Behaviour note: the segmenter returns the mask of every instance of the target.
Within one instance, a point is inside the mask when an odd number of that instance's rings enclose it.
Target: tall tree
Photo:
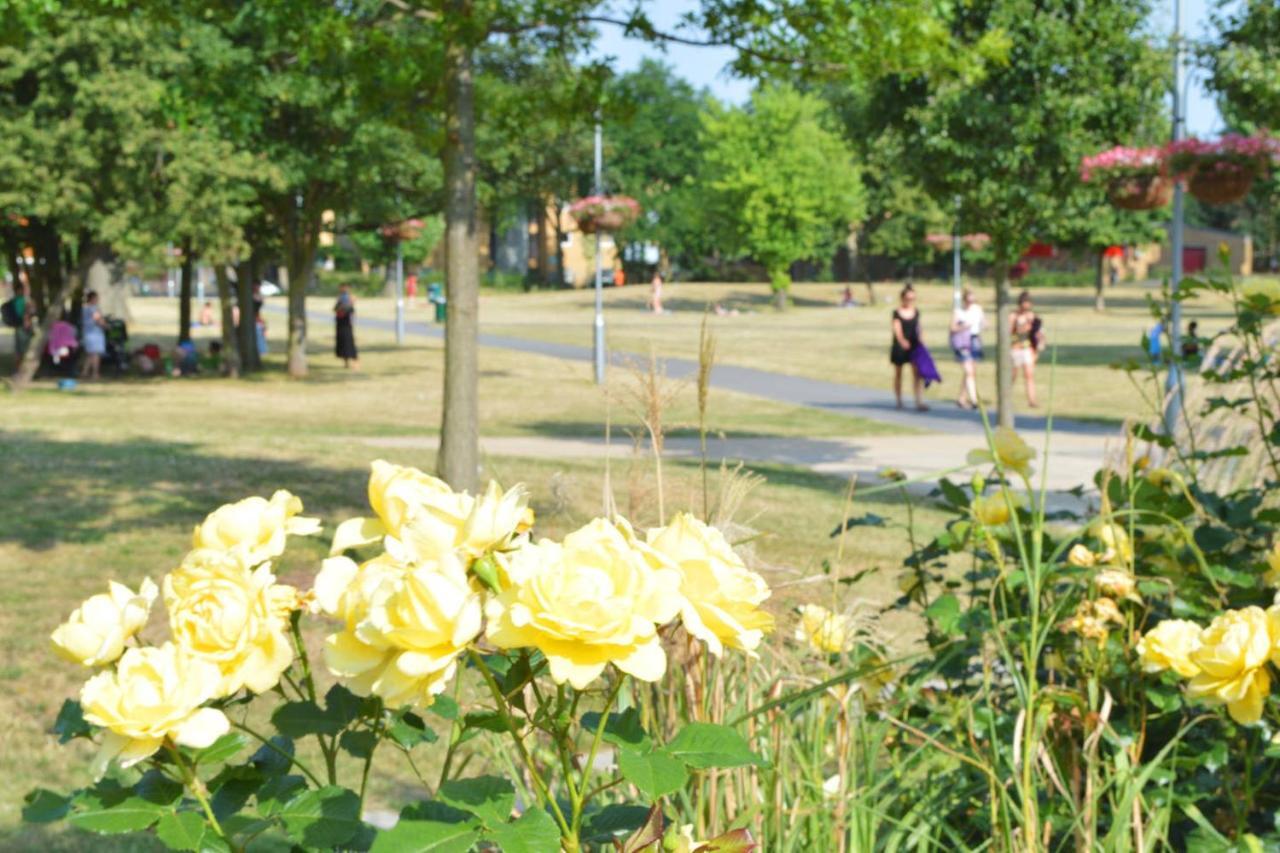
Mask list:
[[[1008,270],[1035,237],[1053,232],[1071,211],[1070,200],[1081,192],[1098,192],[1080,185],[1080,158],[1112,143],[1132,141],[1150,114],[1158,113],[1165,69],[1161,55],[1150,45],[1143,26],[1149,8],[1145,0],[979,0],[956,8],[953,29],[959,41],[970,41],[984,34],[1001,33],[1009,45],[1007,60],[987,62],[980,74],[937,79],[924,75],[898,75],[882,83],[878,98],[886,112],[898,112],[908,133],[909,164],[941,205],[959,197],[962,221],[992,236],[997,310],[997,374],[999,423],[1013,425],[1012,374],[1009,361],[1011,300]]]
[[[832,129],[833,120],[822,100],[779,83],[756,90],[748,108],[711,109],[703,118],[703,140],[706,162],[703,176],[717,236],[729,253],[749,256],[765,266],[779,307],[785,307],[791,281],[790,266],[801,260],[826,260],[863,213],[862,186],[852,152],[839,134]]]

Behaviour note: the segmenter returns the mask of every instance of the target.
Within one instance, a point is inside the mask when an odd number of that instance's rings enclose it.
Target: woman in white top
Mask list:
[[[955,309],[950,327],[952,348],[957,362],[962,366],[963,374],[961,390],[956,403],[963,409],[973,409],[978,403],[976,384],[976,362],[983,358],[981,335],[985,319],[984,309],[977,303],[972,290],[964,289],[960,306]]]

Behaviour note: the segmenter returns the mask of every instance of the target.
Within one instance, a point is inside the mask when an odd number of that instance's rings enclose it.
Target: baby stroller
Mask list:
[[[104,364],[112,367],[117,375],[124,373],[129,368],[128,334],[126,322],[119,318],[108,316],[106,320],[105,336],[106,340],[106,353],[103,359]]]

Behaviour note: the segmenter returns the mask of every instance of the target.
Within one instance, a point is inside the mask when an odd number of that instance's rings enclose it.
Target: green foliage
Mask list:
[[[748,255],[764,265],[776,291],[785,291],[790,285],[790,266],[797,261],[825,258],[862,215],[863,201],[857,168],[850,149],[830,127],[831,117],[819,99],[778,84],[757,90],[748,109],[714,108],[704,115],[703,128],[706,162],[705,181],[711,193],[708,222],[727,254]]]
[[[1210,71],[1208,83],[1220,96],[1224,112],[1231,126],[1252,129],[1280,127],[1280,8],[1267,0],[1247,0],[1232,7],[1223,6],[1224,15],[1216,22],[1221,32],[1218,41],[1203,48],[1203,57]]]

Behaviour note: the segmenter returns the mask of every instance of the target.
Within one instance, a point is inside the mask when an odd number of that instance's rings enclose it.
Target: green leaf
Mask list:
[[[321,709],[318,705],[309,701],[288,703],[281,706],[272,714],[271,721],[282,735],[293,738],[299,738],[314,734],[333,735],[342,730],[346,723],[340,712]]]
[[[429,711],[442,718],[448,720],[455,720],[458,716],[460,710],[456,701],[451,697],[443,695],[435,696],[433,703],[428,708]]]
[[[134,786],[134,792],[143,799],[158,805],[172,805],[182,797],[183,787],[180,783],[174,781],[158,770],[153,769],[147,771]]]
[[[75,738],[88,737],[92,731],[91,727],[84,719],[81,705],[78,701],[67,699],[63,703],[58,713],[53,726],[53,732],[58,735],[59,744],[64,744]]]
[[[222,736],[207,748],[199,750],[190,750],[189,753],[197,763],[206,764],[211,764],[228,761],[246,747],[250,741],[248,736],[242,732],[232,731]]]
[[[634,785],[650,799],[655,800],[682,788],[688,780],[688,774],[684,762],[662,751],[653,751],[642,753],[619,749],[618,764],[621,775]]]
[[[250,757],[250,763],[254,766],[265,776],[276,776],[285,774],[292,766],[292,757],[295,753],[295,748],[293,740],[287,737],[275,736],[269,739],[271,746],[263,745]]]
[[[332,687],[325,695],[325,707],[331,716],[345,726],[365,715],[376,713],[378,699],[372,698],[362,698],[354,694],[347,688],[339,684]]]
[[[464,723],[465,728],[475,730],[482,730],[505,734],[510,731],[507,717],[502,713],[495,711],[485,711],[465,714]]]
[[[954,634],[961,615],[960,601],[953,595],[947,594],[938,598],[925,610],[924,615],[935,622],[940,630],[945,634]]]
[[[638,711],[634,708],[630,708],[620,713],[610,713],[606,722],[602,740],[623,749],[635,751],[648,751],[652,742],[641,724]],[[600,724],[600,713],[592,712],[582,716],[581,725],[588,737],[593,737]]]
[[[352,791],[336,786],[327,786],[323,788],[302,791],[282,807],[278,814],[291,838],[308,847],[329,848],[339,846],[353,837],[361,828],[359,797]]]
[[[508,821],[515,804],[515,791],[511,782],[505,778],[494,776],[481,776],[471,778],[449,780],[440,786],[437,797],[441,802],[476,815],[490,827],[503,825]]]
[[[561,850],[560,832],[553,818],[543,810],[529,810],[511,823],[490,829],[485,838],[498,844],[503,853],[556,853]]]
[[[475,823],[448,823],[432,821],[403,820],[393,828],[378,833],[371,849],[371,853],[469,853],[481,834]]]
[[[254,765],[240,765],[238,766],[225,766],[207,785],[212,793],[211,806],[220,821],[241,811],[252,796],[258,793],[266,779]]]
[[[695,849],[694,853],[751,853],[759,848],[747,828],[732,830],[706,842]]]
[[[50,823],[60,820],[66,816],[69,810],[71,798],[42,788],[29,792],[25,797],[21,814],[24,821],[31,823]]]
[[[398,717],[388,729],[388,734],[398,745],[407,750],[421,743],[434,743],[438,738],[436,733],[428,727],[420,716],[412,712],[405,712]]]
[[[764,766],[766,762],[752,752],[744,738],[735,730],[727,726],[695,722],[687,725],[662,750],[692,767],[700,769],[717,767],[726,768],[745,766]]]
[[[970,502],[968,497],[962,489],[946,478],[939,479],[939,487],[946,502],[956,509],[964,510],[968,508]]]
[[[116,834],[136,831],[148,828],[167,812],[166,808],[136,795],[112,781],[101,783],[96,787],[83,792],[75,798],[69,819],[70,823],[78,828],[101,834]]]
[[[162,817],[156,826],[156,835],[169,849],[183,851],[200,851],[204,849],[202,842],[208,830],[204,817],[192,810],[182,812],[171,812]]]
[[[259,812],[265,816],[271,816],[276,814],[295,796],[306,787],[305,779],[297,775],[272,776],[259,790],[257,796]]]
[[[584,825],[583,835],[585,840],[593,842],[608,842],[632,833],[643,826],[650,810],[645,806],[624,804],[612,804],[599,811],[589,815]]]
[[[343,732],[339,740],[340,747],[354,757],[360,759],[366,759],[372,754],[378,741],[377,737],[373,732],[348,730]]]

